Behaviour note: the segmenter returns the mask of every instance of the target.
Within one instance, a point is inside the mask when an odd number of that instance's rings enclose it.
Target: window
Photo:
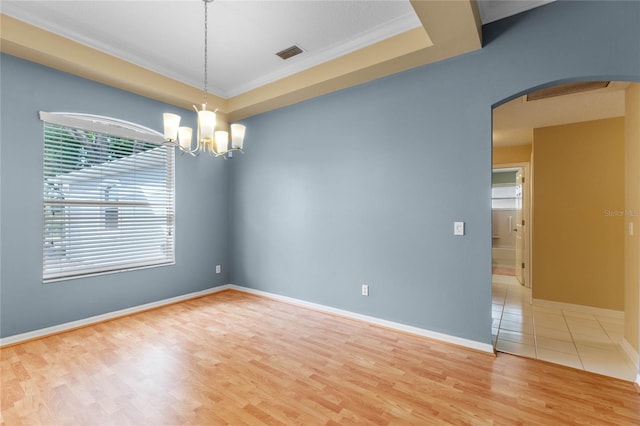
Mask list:
[[[511,210],[516,209],[518,202],[518,195],[521,199],[521,185],[517,185],[516,180],[518,169],[515,168],[505,169],[494,170],[492,174],[492,210]]]
[[[514,184],[494,184],[492,187],[492,209],[515,209],[517,200],[517,187],[514,182]]]
[[[77,114],[40,112],[40,117],[44,122],[43,237],[43,278],[45,282],[63,279],[174,263],[174,150],[162,144],[162,135],[150,129],[113,119]]]

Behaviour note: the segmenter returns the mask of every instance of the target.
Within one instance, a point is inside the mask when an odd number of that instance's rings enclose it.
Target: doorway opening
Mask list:
[[[527,276],[528,252],[528,246],[529,238],[527,234],[528,210],[529,204],[527,198],[529,192],[526,187],[527,181],[526,177],[528,164],[504,166],[498,168],[494,168],[492,172],[492,274],[497,275],[514,276],[520,284],[529,287],[530,281]]]
[[[545,88],[544,96],[537,96],[537,91],[517,97],[493,109],[492,241],[493,340],[496,351],[534,358],[632,381],[638,377],[639,289],[640,238],[633,236],[634,222],[640,219],[625,213],[639,211],[638,206],[628,210],[630,193],[640,205],[640,190],[624,190],[640,173],[640,156],[637,165],[627,157],[630,145],[640,145],[640,140],[629,139],[629,123],[640,128],[640,114],[627,111],[630,95],[637,103],[640,96],[640,83],[598,81],[598,85],[580,85],[582,91],[567,93],[563,84]],[[518,190],[514,173],[524,177],[524,183]],[[524,209],[520,217],[516,208],[518,195]],[[516,247],[519,243],[524,248],[516,256]],[[635,278],[629,280],[630,273],[635,269]]]

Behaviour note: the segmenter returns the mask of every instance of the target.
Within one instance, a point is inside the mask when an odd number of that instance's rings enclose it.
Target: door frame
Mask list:
[[[524,252],[525,270],[524,274],[525,280],[525,287],[529,288],[533,288],[532,275],[532,241],[531,239],[533,223],[532,216],[532,200],[533,202],[532,192],[533,188],[532,183],[532,170],[530,162],[516,162],[512,163],[508,163],[494,164],[492,168],[492,172],[497,170],[504,169],[522,168],[524,172],[524,177],[525,181],[523,187],[524,194],[523,201],[523,215],[525,222],[525,254]]]

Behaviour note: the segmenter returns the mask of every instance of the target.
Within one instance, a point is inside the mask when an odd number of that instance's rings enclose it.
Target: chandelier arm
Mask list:
[[[229,155],[230,153],[237,152],[244,154],[244,152],[242,149],[238,148],[230,148],[232,149],[228,149],[225,153],[216,155],[216,157],[221,156],[226,160],[230,158]]]
[[[186,153],[191,155],[195,157],[196,156],[198,155],[198,149],[193,150],[187,149],[183,147],[177,142],[173,140],[165,140],[164,145],[167,145],[179,148],[182,155]]]

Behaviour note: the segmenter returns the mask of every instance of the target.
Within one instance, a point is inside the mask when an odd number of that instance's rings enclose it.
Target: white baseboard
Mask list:
[[[494,354],[494,347],[490,344],[462,338],[382,319],[293,298],[235,285],[228,284],[209,289],[124,309],[82,319],[11,336],[0,338],[0,347],[11,345],[71,330],[109,320],[133,314],[187,300],[212,294],[230,289],[261,296],[299,306],[358,320],[396,330],[437,340],[487,353]]]
[[[627,356],[635,366],[638,366],[640,361],[638,352],[637,352],[627,340],[628,339],[624,338],[621,345],[623,350]]]
[[[564,310],[568,310],[585,313],[596,315],[607,316],[614,318],[624,319],[624,311],[620,311],[601,308],[567,303],[533,298],[533,305],[543,307],[555,308]]]
[[[0,338],[0,347],[6,346],[55,334],[86,326],[105,321],[137,313],[175,303],[216,293],[231,288],[231,285],[224,285],[201,291],[195,292],[137,306],[107,313],[86,318],[24,333],[14,335],[3,338]]]
[[[230,285],[230,289],[261,296],[299,306],[309,308],[323,312],[333,314],[352,319],[356,319],[365,322],[408,333],[425,337],[487,353],[494,354],[494,350],[493,345],[449,335],[391,321],[352,312],[302,300],[267,292],[235,285]]]

